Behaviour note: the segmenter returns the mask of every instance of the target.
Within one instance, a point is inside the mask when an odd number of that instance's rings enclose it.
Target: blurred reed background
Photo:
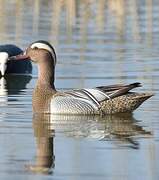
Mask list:
[[[83,45],[86,42],[88,33],[102,34],[103,33],[106,35],[113,34],[116,39],[121,40],[145,41],[151,43],[153,42],[154,38],[158,37],[159,27],[159,13],[158,9],[159,5],[159,2],[154,0],[99,0],[101,1],[93,0],[49,0],[44,1],[38,0],[31,1],[31,0],[24,1],[16,0],[17,1],[11,0],[7,2],[2,0],[0,0],[0,41],[5,43],[7,39],[8,42],[13,41],[17,43],[15,44],[20,44],[24,45],[28,43],[30,35],[34,40],[38,37],[43,37],[47,30],[48,39],[54,43],[55,45],[59,43],[60,39],[61,33],[66,33],[67,41],[70,42],[75,32],[79,34],[82,38],[81,41]],[[16,34],[13,37],[13,31]],[[25,38],[25,40],[21,41]]]

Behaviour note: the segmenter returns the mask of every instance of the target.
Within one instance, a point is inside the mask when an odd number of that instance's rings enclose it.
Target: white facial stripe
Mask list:
[[[55,62],[54,62],[56,65],[56,59],[55,54],[51,48],[47,45],[42,43],[35,43],[30,46],[32,48],[36,47],[40,49],[44,49],[50,52],[51,53],[53,58]]]

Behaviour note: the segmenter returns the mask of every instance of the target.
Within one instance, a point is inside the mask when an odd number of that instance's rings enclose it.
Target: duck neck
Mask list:
[[[37,84],[34,90],[33,95],[32,103],[33,105],[33,111],[36,113],[47,112],[47,114],[50,110],[49,111],[50,106],[50,102],[52,97],[56,92],[54,84],[54,67],[49,64],[48,65],[46,61],[43,65],[43,63],[39,63],[38,66],[38,79]]]
[[[38,77],[37,86],[42,88],[46,87],[44,88],[50,88],[54,90],[55,90],[54,81],[54,76],[55,72],[53,71],[55,71],[53,65],[48,64],[50,63],[44,62],[43,64],[43,62],[39,64],[38,67]]]

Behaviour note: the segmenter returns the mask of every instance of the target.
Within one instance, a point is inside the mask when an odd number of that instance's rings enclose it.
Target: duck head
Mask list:
[[[54,67],[56,64],[56,56],[55,51],[51,44],[46,41],[40,40],[41,41],[37,41],[31,44],[26,50],[24,54],[25,55],[24,57],[25,59],[27,55],[28,57],[29,58],[30,58],[32,62],[39,64],[48,63],[52,64]]]
[[[23,55],[20,55],[16,56],[17,61],[18,60],[23,59],[29,59],[33,62],[37,64],[38,68],[38,83],[42,85],[46,84],[53,85],[54,83],[54,71],[56,63],[56,56],[55,51],[51,44],[46,41],[40,40],[39,41],[33,42],[26,50]]]
[[[5,72],[7,68],[7,64],[9,57],[8,53],[4,52],[0,52],[0,71],[2,76],[4,76]]]

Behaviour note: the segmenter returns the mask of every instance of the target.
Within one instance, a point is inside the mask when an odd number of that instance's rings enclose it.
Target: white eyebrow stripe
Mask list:
[[[30,46],[33,50],[34,47],[36,47],[40,49],[44,49],[50,52],[54,60],[55,65],[56,63],[56,59],[54,51],[47,45],[42,43],[34,43]]]

